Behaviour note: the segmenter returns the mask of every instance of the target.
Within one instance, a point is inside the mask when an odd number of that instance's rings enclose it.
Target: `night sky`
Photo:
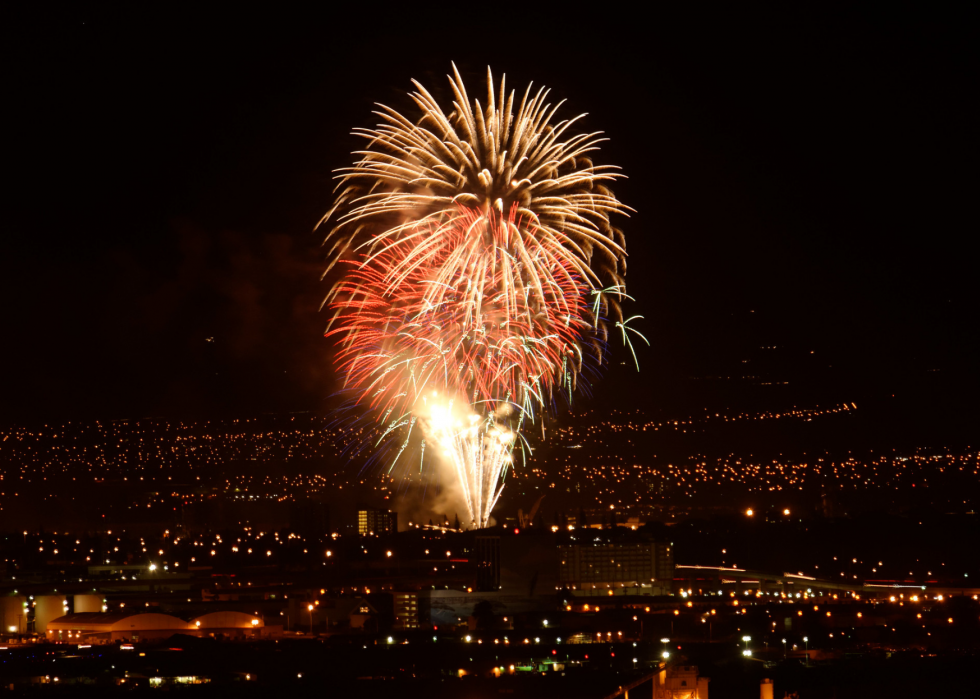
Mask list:
[[[329,409],[336,379],[324,330],[321,235],[311,229],[331,203],[332,171],[351,162],[352,128],[373,125],[372,102],[406,108],[412,77],[445,95],[450,62],[455,60],[475,95],[489,65],[517,89],[534,80],[568,101],[565,116],[589,112],[585,127],[610,136],[598,162],[620,164],[629,178],[615,190],[637,213],[623,223],[630,254],[628,280],[653,348],[641,352],[641,374],[618,364],[630,357],[619,351],[606,381],[595,387],[596,404],[688,408],[740,399],[808,404],[847,399],[884,407],[899,400],[906,419],[976,425],[980,350],[976,285],[977,40],[970,18],[934,8],[832,15],[815,12],[662,15],[621,2],[576,7],[549,3],[547,12],[507,6],[407,4],[389,15],[374,5],[324,6],[320,13],[175,10],[95,9],[79,4],[5,16],[5,219],[2,241],[3,327],[0,421],[158,416],[195,417]]]

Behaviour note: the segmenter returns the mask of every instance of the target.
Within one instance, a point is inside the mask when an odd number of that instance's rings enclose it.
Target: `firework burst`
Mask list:
[[[570,401],[584,367],[601,365],[609,326],[641,336],[622,315],[619,304],[625,299],[625,243],[622,233],[610,223],[609,216],[626,210],[606,186],[620,176],[614,167],[593,165],[591,156],[603,139],[599,133],[573,135],[571,128],[580,117],[555,122],[560,104],[550,105],[547,91],[527,89],[518,104],[502,83],[498,94],[488,71],[486,105],[470,100],[456,68],[450,84],[455,100],[448,114],[420,83],[411,97],[422,114],[414,121],[383,105],[375,112],[383,121],[374,129],[357,131],[368,142],[353,166],[340,171],[336,202],[320,224],[330,223],[331,267],[339,262],[344,272],[327,297],[334,315],[327,333],[341,338],[340,362],[346,385],[377,416],[382,438],[407,430],[399,457],[417,423],[455,469],[474,523],[485,527],[525,423],[553,405],[557,393]]]

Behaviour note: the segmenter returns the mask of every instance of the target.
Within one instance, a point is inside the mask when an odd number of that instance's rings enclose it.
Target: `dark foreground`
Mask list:
[[[199,696],[383,696],[467,699],[498,697],[539,699],[543,697],[600,698],[651,671],[658,648],[644,644],[591,644],[572,649],[569,657],[580,662],[541,672],[516,650],[502,654],[499,649],[447,643],[442,647],[382,644],[308,640],[291,640],[237,643],[176,636],[163,644],[126,650],[116,646],[84,648],[61,645],[43,645],[3,651],[0,676],[4,693],[12,695],[157,695],[168,692]],[[689,647],[685,656],[670,661],[698,666],[700,675],[710,677],[710,697],[758,698],[760,680],[766,676],[774,680],[776,698],[795,691],[802,699],[844,699],[850,697],[970,696],[979,681],[980,656],[970,652],[949,652],[937,657],[922,651],[889,652],[877,649],[805,666],[799,659],[734,659],[727,649],[706,645]],[[631,696],[650,697],[649,683],[632,691]],[[503,668],[501,676],[493,677],[494,667]],[[459,678],[461,667],[472,674]]]

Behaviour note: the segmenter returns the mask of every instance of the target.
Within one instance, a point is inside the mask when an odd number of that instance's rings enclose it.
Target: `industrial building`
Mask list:
[[[221,636],[229,638],[260,636],[264,623],[260,617],[235,611],[218,611],[187,619],[161,613],[85,612],[64,615],[46,622],[46,634],[48,641],[66,641],[90,643],[135,642],[168,638],[177,633],[202,636]]]

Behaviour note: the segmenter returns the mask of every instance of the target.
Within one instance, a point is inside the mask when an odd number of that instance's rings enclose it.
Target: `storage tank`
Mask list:
[[[103,612],[104,599],[101,595],[95,594],[74,595],[73,613]]]
[[[4,633],[26,633],[27,597],[20,595],[12,595],[0,597],[0,630]]]
[[[34,631],[40,635],[46,632],[48,622],[64,615],[68,612],[68,599],[63,595],[43,595],[35,598],[35,618]]]

